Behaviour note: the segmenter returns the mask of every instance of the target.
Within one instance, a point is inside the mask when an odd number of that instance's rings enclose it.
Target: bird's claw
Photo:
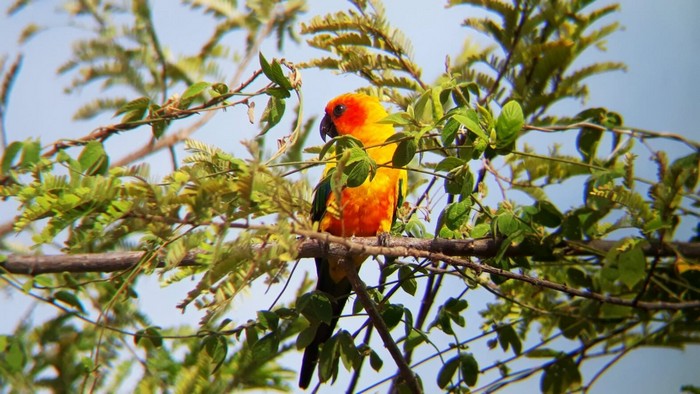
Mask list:
[[[391,233],[385,232],[378,232],[377,235],[378,245],[381,246],[385,247],[389,246],[390,234]]]

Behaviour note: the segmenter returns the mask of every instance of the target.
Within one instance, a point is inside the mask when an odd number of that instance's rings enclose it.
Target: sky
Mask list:
[[[618,19],[625,28],[608,38],[607,53],[591,49],[581,61],[621,61],[628,65],[628,72],[616,72],[596,77],[589,82],[590,96],[585,106],[602,106],[623,114],[626,124],[651,130],[679,133],[695,140],[700,139],[694,116],[700,99],[700,26],[695,20],[700,13],[700,2],[693,0],[623,0],[621,12],[606,20]],[[20,52],[24,55],[23,67],[13,90],[5,124],[10,141],[39,136],[44,144],[60,138],[83,136],[96,127],[115,122],[107,115],[86,122],[71,121],[72,114],[79,106],[100,92],[96,87],[89,87],[69,96],[63,92],[72,77],[57,75],[56,70],[70,56],[71,42],[85,33],[82,29],[67,25],[66,20],[55,12],[59,2],[40,2],[12,18],[0,15],[0,56],[7,54],[11,60]],[[388,0],[386,4],[389,19],[413,41],[415,62],[423,66],[424,80],[433,81],[443,69],[445,54],[457,54],[467,31],[460,24],[469,10],[464,7],[445,9],[442,2],[425,2],[423,7],[406,6],[406,1]],[[700,347],[689,347],[685,352],[669,349],[646,349],[633,352],[608,371],[593,388],[592,393],[617,392],[653,393],[678,391],[681,384],[700,384],[697,368],[700,363]],[[163,44],[190,53],[210,32],[212,27],[204,24],[207,18],[186,19],[194,29],[183,29],[180,21],[192,16],[170,2],[153,2],[157,30],[164,39]],[[174,306],[185,294],[189,284],[160,288],[156,278],[148,278],[142,282],[142,307],[161,325],[184,324],[197,321],[197,313],[181,316]],[[328,72],[305,71],[303,75],[306,116],[318,115],[327,100],[336,95],[362,86],[362,80],[352,76],[338,76]],[[240,152],[239,140],[250,137],[254,129],[241,125],[246,110],[235,108],[217,116],[196,138],[234,152]],[[29,301],[18,294],[0,293],[0,309],[7,318],[0,320],[0,335],[9,333],[30,307]],[[146,142],[150,133],[144,129],[110,141],[107,148],[116,156]],[[21,47],[14,41],[24,25],[30,22],[48,25],[49,29]],[[312,1],[308,18],[317,13],[349,8],[344,1]],[[170,158],[163,153],[149,158],[154,176],[166,174],[170,169]],[[303,60],[316,53],[312,50],[289,46],[284,56],[292,61]],[[245,316],[268,305],[277,294],[256,296],[264,301],[258,306],[236,308],[236,315]],[[571,101],[557,106],[555,110],[563,114],[575,114],[585,107],[583,103]],[[536,379],[504,392],[521,392],[539,387]],[[14,213],[4,203],[0,208],[0,224],[11,220]],[[654,147],[683,155],[678,145],[665,143]],[[271,42],[262,48],[268,58],[276,56]],[[299,358],[284,358],[287,366],[295,370]],[[470,309],[474,319],[479,319],[475,313],[483,299],[478,299]],[[46,311],[39,307],[32,317],[39,320]],[[595,368],[583,370],[584,377],[594,373]],[[15,242],[27,244],[25,239],[19,238]],[[650,163],[647,171],[656,171]],[[332,388],[344,388],[341,382]],[[480,329],[471,324],[475,333]]]

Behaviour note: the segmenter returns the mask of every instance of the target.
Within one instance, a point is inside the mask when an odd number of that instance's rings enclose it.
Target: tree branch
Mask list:
[[[331,255],[341,257],[352,255],[382,255],[392,257],[403,257],[408,256],[446,262],[447,264],[529,283],[533,285],[558,291],[574,296],[590,299],[606,303],[648,310],[675,310],[700,308],[700,301],[684,302],[651,302],[630,300],[568,287],[567,285],[527,275],[501,269],[469,260],[456,257],[461,256],[484,258],[496,256],[500,248],[501,241],[490,239],[457,240],[435,239],[421,239],[396,237],[390,238],[381,247],[376,237],[350,239],[312,231],[296,230],[298,234],[306,238],[299,241],[297,258],[321,257]],[[113,253],[64,255],[24,256],[10,255],[5,257],[5,261],[0,263],[0,270],[15,274],[30,275],[65,272],[112,272],[130,269],[136,265],[143,256],[144,252],[117,252]],[[676,256],[676,252],[688,257],[700,257],[700,243],[674,243],[658,248],[654,245],[648,245],[643,249],[647,256]],[[616,241],[594,241],[562,244],[563,255],[601,255],[615,246]],[[504,256],[533,256],[541,248],[516,245],[509,246]],[[191,251],[181,260],[179,267],[197,266],[196,255],[202,251]],[[159,266],[164,267],[165,263],[160,261]]]
[[[359,300],[368,314],[374,326],[397,366],[403,379],[412,393],[416,394],[423,393],[415,376],[392,337],[388,329],[375,305],[371,299],[364,284],[361,280],[351,258],[341,258],[340,261],[351,285]]]
[[[308,258],[330,256],[344,257],[348,254],[364,254],[403,257],[407,256],[424,257],[440,260],[439,256],[452,257],[457,256],[481,258],[495,257],[500,248],[502,242],[490,238],[459,240],[439,239],[422,239],[402,237],[390,237],[384,247],[380,245],[375,237],[359,237],[348,239],[310,231],[296,231],[301,235],[310,239],[300,240],[297,258]],[[31,275],[65,272],[83,273],[88,272],[112,272],[130,269],[138,263],[145,252],[131,251],[109,253],[62,255],[7,255],[5,261],[0,263],[0,269],[14,274]],[[616,241],[593,240],[585,242],[566,242],[559,246],[563,255],[572,256],[599,255],[605,254],[616,245]],[[647,245],[642,249],[647,256],[674,257],[677,253],[690,258],[700,258],[700,243],[676,242],[659,249],[652,245]],[[509,257],[530,256],[540,251],[523,244],[509,247],[504,255]],[[197,266],[196,255],[202,251],[191,251],[181,260],[179,267]],[[481,264],[473,263],[483,268]],[[161,262],[160,267],[166,266]]]

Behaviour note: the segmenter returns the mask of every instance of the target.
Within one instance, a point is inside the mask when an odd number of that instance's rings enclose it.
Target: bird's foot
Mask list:
[[[389,232],[378,232],[377,235],[378,245],[381,246],[385,247],[389,246],[389,242],[391,237]]]

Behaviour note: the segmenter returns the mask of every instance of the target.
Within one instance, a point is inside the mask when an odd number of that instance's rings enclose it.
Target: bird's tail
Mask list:
[[[352,288],[349,282],[346,278],[337,283],[333,281],[328,272],[328,260],[317,258],[316,261],[318,277],[317,290],[322,291],[331,296],[332,311],[333,315],[330,324],[323,323],[319,324],[314,338],[310,345],[306,348],[303,357],[301,369],[299,375],[299,387],[303,389],[308,388],[319,359],[319,346],[327,341],[332,335]]]

